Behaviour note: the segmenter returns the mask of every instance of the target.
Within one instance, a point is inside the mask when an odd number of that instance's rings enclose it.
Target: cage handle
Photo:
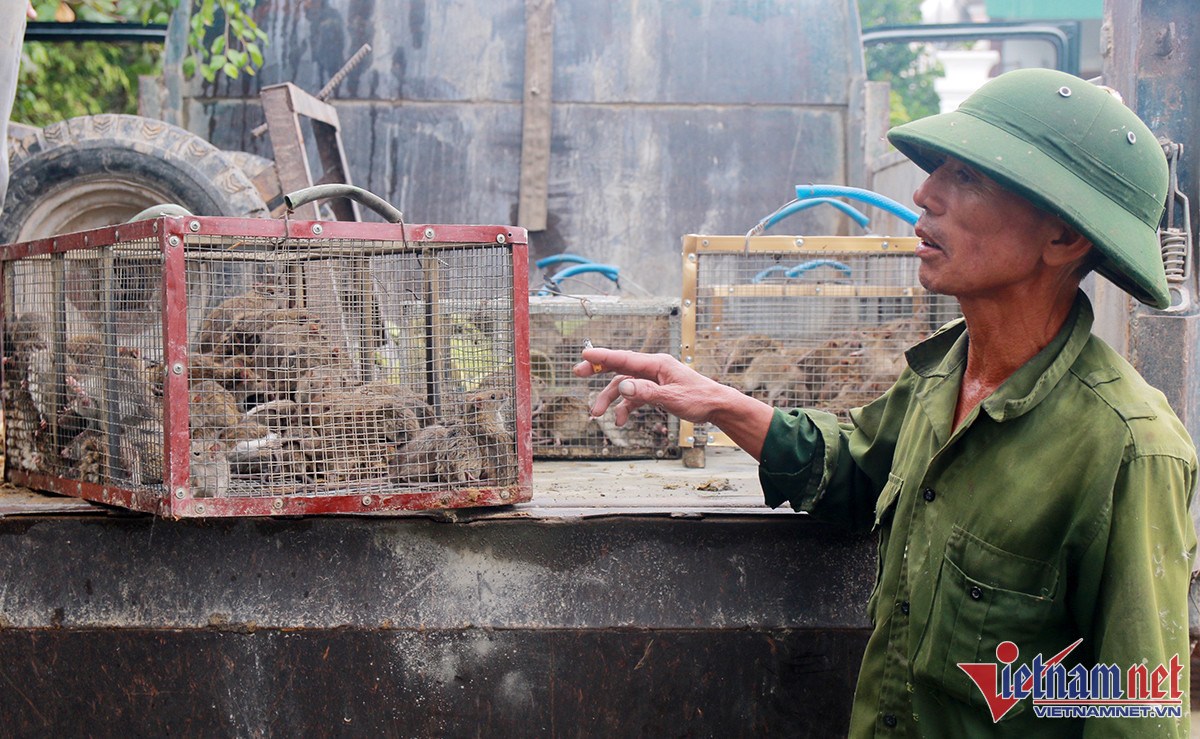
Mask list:
[[[284,203],[289,213],[301,206],[317,200],[333,198],[350,198],[371,209],[391,223],[403,223],[403,213],[377,195],[357,186],[338,183],[330,183],[303,188],[284,196]]]

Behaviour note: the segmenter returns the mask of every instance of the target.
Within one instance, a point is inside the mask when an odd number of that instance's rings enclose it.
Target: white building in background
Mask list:
[[[1101,26],[1104,0],[927,0],[920,4],[924,23],[983,23],[991,21],[1026,21],[1077,20],[1081,22],[1080,32],[1081,45],[1078,74],[1085,78],[1099,76],[1101,67]],[[936,49],[935,56],[946,72],[946,77],[935,81],[935,87],[941,99],[943,112],[955,109],[961,101],[991,77],[1012,69],[1036,67],[1055,67],[1056,61],[1054,49],[1048,42],[1036,40],[1010,40],[993,42],[979,41],[968,50],[963,44],[943,45],[953,47]]]

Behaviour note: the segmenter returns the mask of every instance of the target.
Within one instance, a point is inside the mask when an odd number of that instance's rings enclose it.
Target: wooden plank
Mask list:
[[[705,235],[698,236],[697,253],[764,253],[861,252],[912,253],[920,240],[915,237],[866,236],[860,237],[787,235],[751,237],[748,242],[745,236],[724,236]]]
[[[849,285],[826,283],[812,283],[808,284],[751,284],[702,286],[697,291],[697,297],[710,299],[735,298],[804,297],[818,296],[825,297],[911,297],[925,294],[924,288],[917,286]]]
[[[519,187],[518,224],[530,231],[542,231],[547,229],[549,164],[551,140],[551,111],[553,68],[553,20],[554,0],[526,0],[526,33],[521,161]]]
[[[295,98],[294,93],[300,89],[289,83],[264,88],[261,92],[263,112],[267,120],[277,173],[283,193],[290,193],[312,185],[313,179],[307,156],[302,133],[293,105]],[[298,218],[309,220],[317,220],[316,203],[308,203],[296,209],[295,213]]]

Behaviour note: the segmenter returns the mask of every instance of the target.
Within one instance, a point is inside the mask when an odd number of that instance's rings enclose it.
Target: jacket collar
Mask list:
[[[981,403],[981,409],[998,422],[1021,416],[1037,405],[1068,372],[1089,339],[1094,316],[1089,299],[1079,290],[1074,304],[1061,329],[1048,345],[1021,367]],[[968,338],[964,320],[960,318],[946,325],[932,336],[907,351],[906,358],[911,369],[924,378],[954,378],[959,381],[966,362]]]

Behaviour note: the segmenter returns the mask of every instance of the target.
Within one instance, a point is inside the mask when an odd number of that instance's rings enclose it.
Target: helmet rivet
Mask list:
[[[1127,139],[1130,144],[1135,144],[1137,139],[1136,135],[1133,131],[1127,132]]]
[[[1065,86],[1059,87],[1058,94],[1065,98],[1070,97],[1072,93],[1070,88]]]

